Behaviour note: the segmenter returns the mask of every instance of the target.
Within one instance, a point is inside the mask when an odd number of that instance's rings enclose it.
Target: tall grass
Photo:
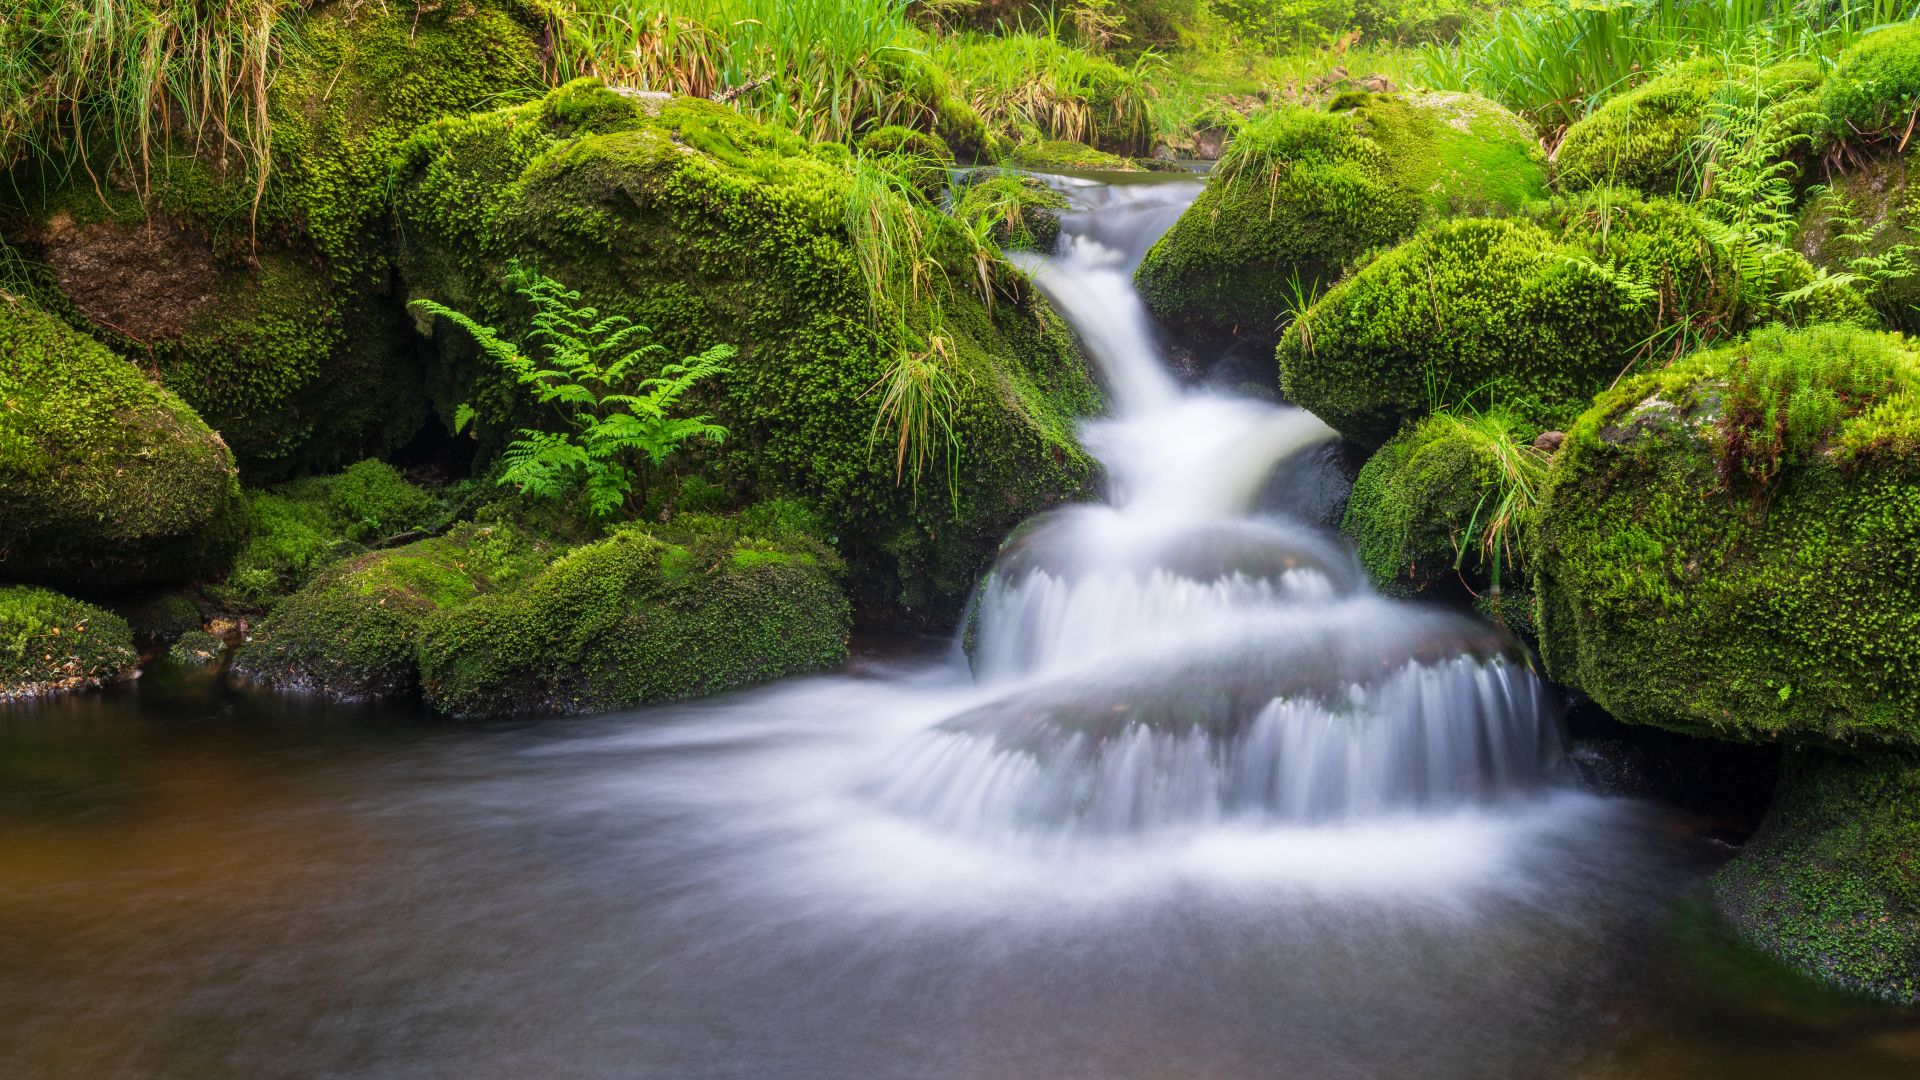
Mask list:
[[[308,0],[8,0],[9,11],[0,20],[0,168],[31,157],[64,169],[122,165],[144,184],[159,139],[184,136],[199,153],[234,157],[257,177],[256,194],[264,191],[268,161],[267,93],[272,70],[293,35],[291,18]]]
[[[1018,32],[1003,36],[958,34],[934,43],[927,53],[935,66],[952,75],[969,104],[992,127],[1010,132],[1030,129],[1047,138],[1097,143],[1121,153],[1144,153],[1150,148],[1155,130],[1152,105],[1162,64],[1157,52],[1143,51],[1127,66],[1064,41],[1057,26],[1046,25],[1041,32]]]
[[[1774,60],[1831,53],[1868,28],[1913,17],[1920,7],[1914,0],[1560,0],[1543,5],[1507,7],[1482,16],[1454,43],[1422,46],[1416,70],[1419,80],[1438,89],[1475,90],[1531,117],[1538,126],[1549,129],[1578,121],[1606,98],[1667,66],[1692,58],[1758,49]]]

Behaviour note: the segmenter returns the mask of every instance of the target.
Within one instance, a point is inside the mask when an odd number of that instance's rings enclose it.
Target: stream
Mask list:
[[[580,720],[466,725],[426,720],[409,704],[349,708],[241,692],[208,675],[165,670],[106,693],[0,708],[0,1077],[603,1077],[944,1080],[948,1078],[1909,1077],[1920,1074],[1920,1022],[1910,1013],[1837,997],[1787,977],[1722,938],[1700,897],[1703,878],[1731,853],[1683,810],[1570,789],[1557,702],[1510,641],[1475,618],[1375,595],[1339,534],[1318,521],[1331,432],[1303,410],[1176,382],[1129,280],[1138,259],[1199,191],[1192,179],[1116,184],[1058,179],[1073,202],[1055,255],[1022,261],[1086,343],[1113,401],[1083,440],[1107,468],[1107,499],[1041,514],[1011,536],[956,641],[864,642],[847,670],[712,699]]]

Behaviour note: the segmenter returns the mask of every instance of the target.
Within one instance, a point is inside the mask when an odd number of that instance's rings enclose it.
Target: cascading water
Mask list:
[[[995,696],[939,724],[902,747],[873,788],[892,809],[975,835],[1097,836],[1217,823],[1311,823],[1498,798],[1539,785],[1559,751],[1552,705],[1500,633],[1463,616],[1381,598],[1369,588],[1347,548],[1325,530],[1255,506],[1270,475],[1336,435],[1305,410],[1181,388],[1166,369],[1131,275],[1148,248],[1198,193],[1192,181],[1115,186],[1060,182],[1078,208],[1065,216],[1056,254],[1026,260],[1026,269],[1080,336],[1111,390],[1113,415],[1084,425],[1083,443],[1107,466],[1110,502],[1066,508],[1031,520],[1010,540],[976,600],[968,633],[976,681]]]

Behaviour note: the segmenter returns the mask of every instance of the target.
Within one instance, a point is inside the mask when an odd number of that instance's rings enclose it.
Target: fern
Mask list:
[[[675,416],[682,398],[699,382],[727,370],[723,365],[737,353],[731,345],[718,345],[676,363],[659,363],[665,348],[647,339],[652,331],[628,319],[581,304],[581,294],[548,277],[514,270],[517,292],[534,308],[525,348],[468,316],[431,300],[415,300],[411,307],[466,329],[484,354],[513,376],[517,385],[553,419],[549,428],[522,428],[501,455],[500,483],[540,499],[583,498],[590,517],[602,521],[629,507],[645,475],[690,441],[721,442],[728,432],[705,416]],[[455,409],[455,432],[466,430],[479,416],[469,403]]]

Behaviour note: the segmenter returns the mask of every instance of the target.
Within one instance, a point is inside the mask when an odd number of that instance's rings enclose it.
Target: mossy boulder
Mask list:
[[[1356,477],[1341,528],[1354,542],[1360,562],[1378,589],[1390,595],[1478,595],[1491,592],[1497,580],[1506,592],[1525,584],[1516,566],[1522,551],[1493,549],[1486,541],[1486,528],[1502,510],[1502,495],[1512,483],[1527,484],[1544,468],[1544,458],[1515,437],[1514,422],[1503,413],[1475,416],[1433,415],[1402,431],[1371,456]]]
[[[1865,35],[1846,51],[1820,92],[1820,109],[1835,137],[1847,143],[1904,142],[1920,103],[1920,24],[1909,22],[1886,26]]]
[[[1563,426],[1585,409],[1593,394],[1636,365],[1658,360],[1657,346],[1684,325],[1695,338],[1734,334],[1773,318],[1845,318],[1868,324],[1878,320],[1859,298],[1845,289],[1822,290],[1806,301],[1784,306],[1740,287],[1740,262],[1699,214],[1683,204],[1604,192],[1539,208],[1525,217],[1453,220],[1436,224],[1373,260],[1326,294],[1288,332],[1278,347],[1281,392],[1363,446],[1379,446],[1402,426],[1440,404],[1466,404],[1509,411],[1524,436]],[[1812,268],[1792,252],[1782,252],[1771,269],[1782,289],[1812,281]]]
[[[872,448],[877,385],[901,355],[935,347],[900,323],[924,324],[927,313],[871,292],[849,237],[850,157],[834,144],[810,145],[705,100],[618,93],[586,80],[560,88],[540,103],[434,125],[414,139],[398,181],[402,263],[409,294],[446,303],[518,338],[527,328],[505,270],[515,260],[581,291],[589,303],[647,326],[670,358],[726,343],[739,348],[726,373],[700,389],[698,406],[730,431],[724,443],[687,455],[682,465],[727,490],[737,505],[785,494],[816,499],[851,566],[854,588],[866,601],[943,622],[955,614],[1002,534],[1032,512],[1083,490],[1093,468],[1073,439],[1075,419],[1100,407],[1087,364],[1063,323],[1011,267],[994,266],[996,300],[989,308],[967,288],[979,275],[956,222],[927,221],[929,255],[953,268],[937,280],[940,348],[957,392],[951,419],[961,450],[952,491],[945,475],[928,475],[918,490],[897,481],[890,457]],[[449,416],[459,402],[477,406],[483,454],[516,427],[514,391],[461,330],[427,325],[440,356],[439,403]]]
[[[1136,172],[1144,171],[1129,159],[1080,143],[1062,140],[1037,140],[1018,144],[1007,153],[1006,163],[1011,166],[1045,172],[1058,171]]]
[[[51,181],[5,229],[44,269],[37,284],[47,305],[117,350],[144,360],[222,435],[251,479],[274,479],[388,450],[407,442],[427,417],[425,392],[406,319],[390,290],[387,180],[392,153],[413,128],[436,117],[532,95],[540,77],[533,18],[514,4],[484,0],[431,4],[363,4],[340,0],[300,13],[286,53],[273,73],[267,109],[271,134],[266,187],[241,155],[162,141],[145,167],[106,169],[100,183]]]
[[[203,630],[196,629],[185,632],[173,641],[167,651],[167,658],[174,665],[184,668],[203,668],[217,664],[226,653],[227,643],[221,637]]]
[[[1920,1001],[1920,760],[1906,752],[1860,753],[1816,747],[1789,749],[1767,818],[1750,842],[1712,880],[1713,899],[1720,913],[1746,940],[1782,960],[1837,985],[1904,1004]]]
[[[1630,378],[1603,394],[1571,430],[1549,474],[1535,522],[1534,568],[1546,671],[1625,721],[1738,740],[1765,741],[1787,736],[1909,746],[1920,744],[1920,352],[1900,336],[1831,325],[1804,330],[1766,329],[1743,344],[1698,353],[1666,369]]]
[[[1858,272],[1869,279],[1871,302],[1891,326],[1910,332],[1920,331],[1920,272],[1874,278],[1872,264],[1882,261],[1895,271],[1920,264],[1920,191],[1912,187],[1912,157],[1894,152],[1867,152],[1851,163],[1847,171],[1833,178],[1824,192],[1809,201],[1801,219],[1795,244],[1814,265],[1836,274]]]
[[[824,547],[765,529],[741,531],[717,518],[689,533],[685,523],[661,536],[631,528],[565,554],[518,588],[477,599],[430,622],[419,645],[420,671],[429,702],[445,713],[466,717],[508,714],[581,714],[700,695],[835,666],[845,659],[850,607],[832,572],[832,555]]]
[[[238,483],[232,455],[222,440],[177,396],[149,380],[131,364],[42,310],[0,293],[0,457],[0,573],[10,578],[110,588],[192,581],[224,572],[242,538]]]
[[[1472,95],[1429,93],[1408,95],[1346,94],[1326,109],[1290,105],[1258,113],[1241,126],[1199,199],[1149,252],[1136,273],[1136,283],[1153,314],[1184,333],[1217,344],[1240,335],[1270,347],[1288,316],[1368,251],[1404,240],[1425,221],[1456,214],[1502,214],[1519,208],[1545,194],[1545,160],[1526,125],[1498,105]]]
[[[1696,61],[1661,75],[1612,98],[1588,116],[1570,127],[1554,154],[1555,182],[1566,191],[1598,186],[1630,187],[1652,195],[1675,195],[1689,155],[1701,133],[1702,118],[1723,77],[1723,69],[1715,61]]]
[[[0,586],[0,701],[87,688],[130,677],[137,670],[138,658],[129,628],[122,619],[102,609],[44,589],[20,586]]]
[[[991,221],[993,239],[1003,250],[1051,253],[1057,243],[1060,225],[1060,213],[1070,206],[1065,195],[1032,177],[1006,171],[974,176],[958,197],[954,210],[954,217],[970,222],[985,219]]]
[[[330,566],[299,591],[278,604],[236,659],[232,671],[239,681],[277,690],[312,694],[334,700],[361,700],[407,694],[419,686],[416,645],[431,616],[458,607],[535,569],[539,558],[534,546],[506,526],[469,526],[444,536],[353,557]]]

